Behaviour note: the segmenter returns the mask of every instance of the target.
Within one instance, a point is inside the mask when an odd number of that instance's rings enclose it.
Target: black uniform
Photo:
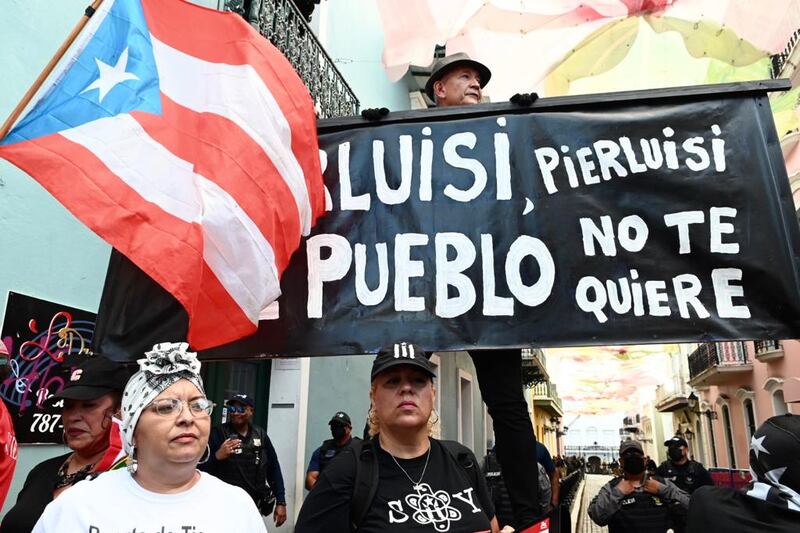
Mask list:
[[[229,423],[213,428],[209,440],[211,453],[209,461],[199,467],[225,482],[243,488],[257,503],[272,490],[277,505],[286,505],[284,484],[276,452],[264,428],[251,424],[247,435],[238,434]],[[216,460],[215,453],[227,438],[235,438],[241,440],[240,453],[236,453],[224,460]]]
[[[329,439],[325,440],[319,450],[319,458],[318,471],[322,472],[327,465],[340,453],[351,445],[354,441],[360,441],[359,437],[352,437],[342,446],[337,446],[335,439]]]
[[[651,478],[662,484],[661,492],[656,496],[639,489],[628,495],[624,495],[616,487],[622,481],[622,477],[615,478],[602,487],[589,506],[588,513],[594,522],[601,526],[608,525],[609,533],[664,533],[675,528],[675,520],[671,507],[676,504],[688,509],[689,497],[672,483],[657,476]]]
[[[662,463],[657,469],[657,474],[665,479],[672,481],[677,487],[691,495],[695,490],[701,486],[714,484],[709,473],[700,462],[689,460],[685,463],[681,465],[677,465],[668,460]]]

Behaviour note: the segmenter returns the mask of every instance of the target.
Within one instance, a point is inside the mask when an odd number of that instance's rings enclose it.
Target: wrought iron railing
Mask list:
[[[319,118],[357,115],[359,108],[359,101],[332,60],[316,37],[303,16],[291,0],[225,0],[224,9],[240,14],[266,38],[270,40],[287,58],[303,80],[315,103]],[[249,12],[244,12],[249,5]]]
[[[706,370],[714,367],[723,366],[735,366],[749,364],[746,347],[744,343],[740,341],[734,342],[703,343],[696,350],[689,355],[689,361],[690,379],[694,378]]]
[[[780,350],[781,346],[780,341],[776,340],[760,340],[758,341],[754,341],[755,351],[757,355],[762,353]]]
[[[540,367],[545,369],[546,365],[544,353],[540,349],[524,348],[521,351],[522,365],[522,383],[524,388],[528,388],[532,387],[538,383],[544,382],[547,378],[545,374],[541,372]]]
[[[548,381],[544,381],[536,384],[532,387],[534,399],[550,399],[563,410],[562,402],[558,394],[556,385]]]
[[[800,28],[793,33],[784,49],[781,53],[771,56],[772,66],[772,77],[777,78],[780,76],[783,69],[790,56],[792,51],[800,39]]]

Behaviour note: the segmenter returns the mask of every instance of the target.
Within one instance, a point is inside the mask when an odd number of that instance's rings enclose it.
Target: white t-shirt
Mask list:
[[[243,489],[225,483],[213,476],[203,472],[199,481],[187,491],[176,494],[159,494],[148,491],[141,487],[124,468],[104,473],[93,480],[82,481],[63,493],[47,506],[43,514],[33,529],[33,533],[229,533],[267,533],[266,527],[253,501]]]

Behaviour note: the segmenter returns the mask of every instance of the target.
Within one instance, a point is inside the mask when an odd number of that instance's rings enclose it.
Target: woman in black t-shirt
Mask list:
[[[486,533],[499,531],[483,476],[471,476],[467,469],[468,465],[477,472],[477,461],[472,453],[460,446],[457,459],[452,447],[430,437],[430,420],[435,398],[434,368],[423,351],[409,343],[399,343],[382,350],[374,361],[371,376],[369,426],[372,439],[364,444],[373,455],[378,474],[378,483],[371,502],[353,502],[354,493],[359,499],[364,492],[354,489],[357,469],[362,467],[361,452],[339,454],[320,476],[317,483],[305,501],[295,527],[296,533],[343,533],[354,530],[360,533],[409,532]],[[354,507],[367,509],[361,516],[355,516]]]

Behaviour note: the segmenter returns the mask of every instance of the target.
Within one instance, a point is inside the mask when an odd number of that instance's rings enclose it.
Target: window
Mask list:
[[[718,461],[716,447],[716,437],[715,437],[713,421],[710,417],[707,420],[708,427],[708,431],[710,442],[711,456],[713,464],[710,466],[718,466]]]
[[[704,447],[705,441],[703,437],[702,425],[699,419],[696,422],[696,438],[697,440],[695,445],[698,453],[697,459],[705,466],[709,466],[707,462],[705,446]]]
[[[737,468],[736,463],[735,451],[733,437],[732,423],[729,409],[727,405],[722,405],[722,414],[725,436],[730,468],[734,469]]]
[[[459,401],[458,408],[459,412],[458,439],[461,443],[469,448],[474,450],[473,400],[472,387],[472,375],[459,368]]]
[[[753,403],[751,399],[746,399],[743,403],[744,414],[744,418],[746,426],[746,430],[747,442],[750,442],[751,438],[755,432],[757,426],[756,421]]]
[[[775,416],[787,414],[788,410],[787,405],[784,399],[783,389],[779,389],[774,391],[775,392],[772,394],[773,408]]]

